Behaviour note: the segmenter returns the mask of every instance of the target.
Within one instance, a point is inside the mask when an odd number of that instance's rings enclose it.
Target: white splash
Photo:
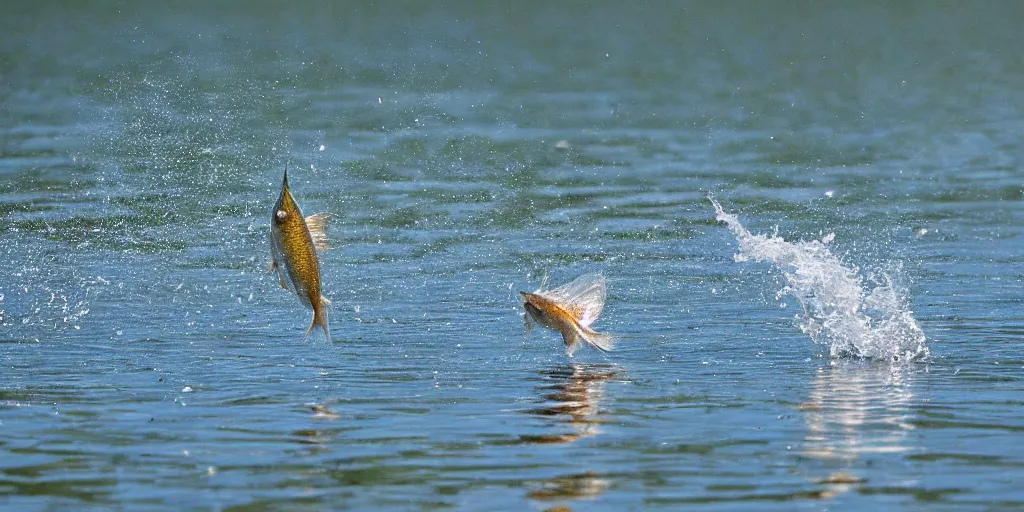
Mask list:
[[[740,252],[734,257],[737,262],[752,260],[770,262],[782,272],[788,285],[779,292],[779,297],[790,294],[801,304],[803,311],[798,317],[801,329],[817,343],[829,345],[831,357],[851,356],[898,361],[926,358],[929,352],[925,344],[925,335],[915,320],[903,293],[894,284],[890,276],[883,274],[870,290],[865,290],[865,280],[856,269],[845,266],[826,246],[835,238],[833,233],[821,239],[791,243],[778,236],[754,235],[745,229],[736,217],[725,212],[716,200],[709,198],[715,207],[717,220],[726,223],[738,241]]]

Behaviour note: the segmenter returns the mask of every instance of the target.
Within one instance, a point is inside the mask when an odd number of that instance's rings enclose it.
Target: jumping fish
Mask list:
[[[567,348],[567,353],[571,357],[578,347],[580,339],[603,351],[613,350],[613,338],[608,335],[597,333],[589,327],[598,317],[603,309],[606,298],[605,277],[599,273],[582,275],[569,283],[554,289],[544,290],[544,284],[534,293],[520,291],[525,311],[524,320],[528,333],[532,328],[531,319],[538,324],[560,332]]]
[[[329,343],[331,339],[328,323],[327,307],[331,302],[321,294],[321,278],[318,258],[316,248],[324,249],[327,245],[325,230],[330,214],[323,213],[304,218],[289,188],[286,169],[285,169],[281,192],[273,210],[269,239],[270,243],[271,263],[268,273],[276,271],[282,287],[294,293],[303,305],[313,309],[313,318],[304,340],[315,327],[320,325]]]

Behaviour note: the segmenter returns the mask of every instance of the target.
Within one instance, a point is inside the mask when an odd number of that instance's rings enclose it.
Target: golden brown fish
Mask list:
[[[606,297],[605,279],[600,273],[582,275],[566,285],[550,290],[543,290],[543,285],[535,293],[520,292],[526,312],[524,319],[528,331],[532,328],[531,319],[541,325],[561,332],[567,351],[570,358],[578,347],[580,339],[603,351],[613,350],[613,337],[595,332],[589,327],[599,316],[603,308]]]
[[[327,306],[330,302],[321,293],[321,277],[316,248],[326,247],[326,237],[322,230],[326,227],[327,214],[319,214],[304,218],[289,189],[286,168],[279,198],[273,209],[270,236],[271,267],[268,273],[276,270],[282,287],[296,294],[302,304],[313,309],[314,314],[312,322],[306,333],[306,338],[316,326],[320,325],[329,343],[331,339],[328,323]]]

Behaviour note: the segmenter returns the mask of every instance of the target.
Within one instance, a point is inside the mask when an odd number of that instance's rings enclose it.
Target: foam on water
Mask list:
[[[834,238],[834,234],[827,235],[820,240],[789,242],[779,236],[755,235],[746,230],[735,216],[725,212],[717,201],[711,199],[718,221],[725,222],[738,241],[740,252],[734,256],[737,261],[768,261],[781,271],[788,285],[779,292],[779,296],[791,295],[801,304],[803,311],[798,316],[800,328],[817,343],[829,345],[831,357],[840,357],[849,355],[875,359],[906,360],[925,358],[930,354],[925,344],[925,336],[915,319],[903,292],[895,286],[890,276],[882,273],[880,279],[866,280],[856,269],[847,266],[826,247]]]

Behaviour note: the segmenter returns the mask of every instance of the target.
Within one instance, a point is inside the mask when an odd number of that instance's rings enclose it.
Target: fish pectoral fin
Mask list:
[[[323,212],[311,215],[305,218],[305,222],[315,248],[322,251],[330,249],[329,239],[326,233],[330,221],[332,217],[331,213]]]
[[[322,305],[330,305],[331,303],[332,302],[322,295],[320,297],[320,301]]]
[[[268,274],[272,273],[276,271],[279,279],[280,284],[283,288],[287,290],[288,288],[283,276],[281,269],[276,260],[272,260],[269,268],[266,273]]]
[[[564,343],[566,346],[567,353],[571,358],[579,345],[579,334],[573,329],[568,329],[568,328],[561,331]]]
[[[523,313],[523,317],[525,328],[524,335],[532,332],[533,328],[533,323],[530,319],[529,313]]]

